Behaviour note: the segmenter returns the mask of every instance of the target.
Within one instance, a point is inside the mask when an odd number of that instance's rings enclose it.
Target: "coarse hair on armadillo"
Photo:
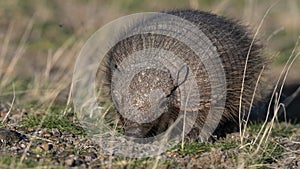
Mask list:
[[[207,12],[195,10],[175,10],[162,12],[182,18],[194,24],[208,37],[219,54],[226,77],[226,97],[224,112],[217,112],[223,115],[219,127],[214,131],[218,135],[222,135],[225,129],[220,126],[230,124],[237,125],[238,120],[242,83],[244,77],[244,87],[242,95],[242,113],[248,113],[256,84],[261,71],[268,61],[260,55],[262,47],[257,39],[253,39],[253,35],[247,28],[236,21]],[[208,124],[205,135],[199,135],[201,127],[203,127],[212,101],[210,97],[211,93],[211,83],[208,78],[208,73],[203,64],[196,54],[185,44],[169,36],[152,33],[132,35],[120,41],[106,54],[106,61],[101,69],[105,71],[107,84],[110,88],[110,94],[113,94],[115,81],[112,75],[114,71],[120,71],[120,64],[135,52],[151,48],[161,49],[171,51],[184,61],[190,67],[189,71],[194,73],[199,92],[201,96],[199,103],[198,115],[192,131],[189,136],[193,139],[205,139],[212,135],[213,129]],[[164,70],[147,69],[142,71],[133,78],[128,89],[129,96],[119,96],[121,99],[114,101],[117,111],[123,110],[127,103],[122,103],[122,98],[130,97],[131,99],[141,111],[147,112],[149,107],[150,101],[142,97],[149,91],[156,88],[161,88],[167,96],[167,102],[163,108],[164,113],[158,118],[152,122],[141,124],[132,121],[121,117],[121,122],[126,135],[138,137],[146,137],[156,135],[164,131],[175,121],[178,116],[180,100],[179,99],[180,91],[178,87],[181,83],[180,80],[172,78],[170,71]],[[260,96],[255,96],[254,105],[260,98]],[[187,72],[183,70],[176,70],[178,74]],[[247,60],[247,68],[244,76],[244,71]],[[125,72],[119,72],[120,76]]]

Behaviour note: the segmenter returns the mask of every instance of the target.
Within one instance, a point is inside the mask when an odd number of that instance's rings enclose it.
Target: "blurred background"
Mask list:
[[[16,103],[22,103],[45,104],[61,98],[66,100],[66,95],[68,95],[75,61],[82,47],[88,38],[97,30],[111,21],[125,15],[140,12],[149,12],[187,8],[203,10],[239,20],[251,30],[255,33],[259,26],[265,14],[267,13],[258,34],[261,41],[265,46],[263,54],[271,60],[271,64],[268,75],[273,79],[279,75],[286,63],[290,65],[289,58],[292,59],[300,52],[300,48],[297,43],[300,33],[300,0],[283,0],[279,1],[269,0],[221,0],[142,0],[94,0],[84,1],[78,0],[68,1],[54,0],[50,1],[42,0],[10,0],[8,1],[0,1],[0,100],[12,100],[13,96],[16,95]],[[298,57],[293,64],[288,79],[299,79],[300,65],[300,57]]]

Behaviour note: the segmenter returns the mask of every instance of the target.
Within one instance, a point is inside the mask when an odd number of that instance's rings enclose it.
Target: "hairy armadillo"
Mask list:
[[[187,108],[183,111],[187,113],[197,112],[192,129],[188,137],[195,139],[206,139],[214,133],[214,127],[209,124],[218,123],[219,125],[215,133],[219,133],[224,130],[224,126],[230,123],[237,125],[240,110],[244,113],[249,110],[250,105],[258,77],[266,62],[264,58],[260,55],[261,45],[259,45],[257,40],[253,39],[252,34],[243,26],[237,22],[211,13],[194,10],[174,10],[176,11],[163,12],[186,20],[192,23],[202,32],[206,35],[211,42],[211,46],[205,46],[208,50],[215,48],[221,61],[220,67],[224,70],[226,83],[224,96],[225,100],[224,109],[213,112],[217,115],[222,115],[220,123],[207,118],[212,102],[218,102],[218,97],[212,96],[213,90],[209,76],[214,76],[207,72],[206,65],[188,45],[176,39],[166,35],[153,33],[136,34],[119,41],[107,54],[107,79],[111,86],[110,92],[117,111],[121,114],[128,113],[132,116],[121,117],[121,121],[126,136],[144,138],[157,135],[167,130],[174,122],[178,116],[182,106],[181,99],[182,92],[180,87],[188,80],[190,74],[193,74],[196,81],[192,88],[197,90],[200,94],[200,98],[197,101],[197,107],[192,109]],[[128,86],[120,90],[117,86],[118,80],[122,79],[128,72],[124,71],[122,64],[136,53],[140,51],[154,48],[163,51],[171,51],[186,64],[173,69],[176,70],[159,69],[150,66],[146,69],[140,70],[136,72],[128,84]],[[185,34],[183,30],[176,30],[184,36]],[[141,57],[147,59],[148,55],[144,53]],[[134,117],[140,121],[131,120],[129,117]],[[156,116],[152,120],[149,115]],[[245,65],[247,65],[246,71],[244,76]],[[240,101],[241,91],[242,93],[242,98]],[[128,90],[123,93],[122,90]],[[244,86],[243,90],[240,89]]]

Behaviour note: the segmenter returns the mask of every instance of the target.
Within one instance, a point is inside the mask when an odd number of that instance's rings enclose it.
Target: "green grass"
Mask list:
[[[50,116],[45,117],[44,121],[41,127],[44,128],[50,129],[54,129],[55,128],[68,133],[72,133],[78,135],[84,135],[84,132],[82,128],[76,125],[69,119],[64,117],[59,118],[50,115]],[[42,120],[42,117],[40,116],[34,116],[30,115],[30,116],[23,118],[20,124],[23,125],[21,126],[27,128],[31,128],[38,127],[39,126]]]
[[[55,168],[55,169],[62,168],[61,166],[54,166],[51,164],[46,162],[42,162],[36,161],[37,160],[31,158],[27,158],[22,161],[22,163],[20,163],[20,157],[16,157],[13,155],[4,154],[0,154],[0,168],[24,168],[22,169],[29,168],[43,168],[43,166],[47,166],[47,168]],[[5,166],[7,167],[4,167]]]
[[[296,130],[300,127],[298,125],[287,123],[281,122],[283,123],[275,123],[273,128],[272,129],[271,136],[276,137],[290,137],[294,135],[292,134],[297,134],[297,132],[299,136],[300,135],[299,130]],[[254,134],[258,133],[262,126],[262,123],[257,123],[257,122],[252,124],[248,127],[248,131],[249,133],[254,135]]]
[[[176,145],[173,149],[172,147],[171,151],[178,150],[180,150],[177,152],[181,155],[197,155],[197,154],[199,155],[205,152],[210,152],[212,147],[213,147],[213,145],[212,143],[204,142],[193,142],[185,144],[184,149],[181,149],[181,145]]]
[[[76,124],[74,123],[73,119],[74,114],[72,112],[68,114],[64,115],[63,116],[63,111],[66,109],[63,107],[53,107],[49,109],[50,113],[46,113],[45,115],[37,115],[31,114],[23,118],[20,123],[20,127],[27,129],[30,128],[34,128],[39,127],[49,129],[59,129],[59,130],[78,135],[85,135],[85,131],[80,127],[78,123]],[[41,126],[41,122],[43,118],[45,119],[42,124]],[[44,116],[45,116],[47,117],[43,117]]]
[[[239,143],[238,141],[234,141],[223,139],[225,140],[220,140],[216,142],[216,143],[212,145],[214,148],[218,148],[222,150],[223,151],[229,150],[232,149],[237,149],[239,147]]]

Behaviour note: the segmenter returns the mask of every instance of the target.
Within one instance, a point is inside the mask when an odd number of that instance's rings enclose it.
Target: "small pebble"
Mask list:
[[[66,165],[70,167],[74,166],[75,162],[76,161],[72,158],[68,158],[64,161],[65,165]]]
[[[50,143],[43,143],[41,146],[43,150],[48,151],[52,149],[53,149],[53,145]]]
[[[49,132],[45,132],[44,134],[43,132],[43,137],[45,138],[49,138],[53,135]]]

